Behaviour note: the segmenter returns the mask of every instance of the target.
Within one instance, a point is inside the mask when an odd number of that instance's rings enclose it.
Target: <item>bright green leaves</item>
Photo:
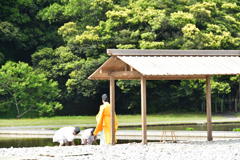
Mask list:
[[[178,27],[181,28],[188,24],[195,24],[195,20],[196,21],[193,15],[193,14],[185,12],[179,11],[177,12],[175,12],[170,15],[170,24],[174,26],[174,27]]]
[[[197,3],[186,8],[189,8],[190,13],[192,13],[199,22],[204,23],[205,23],[204,21],[205,19],[207,23],[214,14],[215,14],[216,10],[216,3],[210,2],[204,2],[202,3]]]
[[[83,32],[84,33],[75,37],[75,41],[79,43],[79,44],[90,43],[96,41],[100,40],[99,39],[99,37],[95,32],[94,34],[94,30],[91,30],[92,26],[90,29],[90,30]]]
[[[28,64],[20,62],[20,63],[11,62],[7,62],[0,70],[0,84],[1,88],[0,93],[1,96],[0,101],[0,108],[4,108],[4,112],[15,108],[16,117],[20,118],[26,114],[29,113],[37,115],[49,115],[53,114],[57,110],[62,109],[62,105],[59,102],[55,101],[59,96],[59,91],[57,82],[51,80],[47,80],[45,74],[36,71],[31,67]]]
[[[213,81],[212,79],[211,83],[212,91],[213,94],[221,94],[221,95],[225,94],[225,95],[230,93],[231,92],[231,88],[229,83],[217,81]]]
[[[158,41],[158,38],[155,32],[161,28],[165,19],[165,11],[163,10],[154,9],[152,3],[145,3],[148,5],[142,5],[143,1],[139,1],[136,3],[130,3],[130,5],[125,7],[121,7],[116,5],[113,10],[106,12],[107,17],[108,19],[104,22],[101,23],[100,34],[101,34],[100,38],[106,34],[112,38],[110,39],[115,39],[115,43],[117,48],[123,48],[127,49],[132,48],[152,49],[163,48],[165,42]]]
[[[193,24],[189,24],[185,26],[182,28],[182,31],[184,35],[184,37],[192,39],[196,38],[196,35],[201,31],[196,27],[197,26]]]
[[[98,57],[99,55],[99,50],[97,49],[101,49],[104,47],[102,43],[101,44],[101,39],[99,38],[98,29],[100,27],[95,27],[87,26],[85,31],[81,34],[77,35],[72,39],[69,41],[68,42],[69,47],[73,50],[75,51],[73,52],[82,58],[91,57]]]
[[[131,13],[131,12],[130,10],[126,8],[117,7],[115,8],[117,9],[106,12],[106,14],[107,18],[115,21],[119,21],[123,20],[122,21],[126,19]]]
[[[78,65],[79,57],[75,56],[70,50],[68,47],[60,47],[54,50],[50,48],[45,48],[40,50],[32,55],[32,60],[35,68],[45,72],[49,78],[52,78],[59,81],[63,75],[63,77],[65,77],[73,70],[78,67]]]
[[[115,47],[125,49],[133,48],[150,49],[161,49],[166,47],[187,49],[191,48],[200,49],[211,49],[230,48],[230,46],[237,47],[238,42],[238,38],[234,37],[235,33],[232,33],[232,28],[226,28],[222,23],[230,23],[234,25],[238,26],[238,21],[235,17],[235,15],[226,15],[221,7],[225,9],[231,8],[237,9],[236,5],[230,3],[225,5],[214,2],[193,3],[195,2],[188,3],[185,1],[179,2],[178,7],[182,9],[168,14],[165,9],[159,9],[157,4],[160,2],[147,2],[141,0],[132,2],[128,6],[122,7],[124,6],[113,5],[113,9],[106,12],[107,20],[104,22],[100,22],[98,26],[92,27],[89,31],[89,28],[80,35],[77,36],[75,41],[84,46],[84,44],[88,46],[92,43],[95,49],[103,47],[109,48],[109,40],[113,40],[111,46],[115,45]],[[217,18],[217,23],[213,23],[219,13],[222,18],[223,19]],[[137,37],[132,35],[137,32]],[[221,24],[218,24],[220,19],[221,20]],[[163,3],[170,5],[166,2],[161,2]],[[182,3],[187,6],[181,6]],[[97,43],[103,45],[95,45]],[[206,39],[205,42],[201,40]]]
[[[154,41],[156,38],[156,34],[151,32],[146,32],[141,34],[141,39],[150,41]]]
[[[203,43],[201,38],[201,34],[200,30],[195,26],[197,25],[192,24],[188,24],[182,28],[184,43],[182,47],[182,49],[193,48],[198,49],[202,48]]]
[[[74,38],[79,32],[78,28],[77,27],[76,23],[72,22],[67,22],[69,23],[66,23],[58,29],[59,36],[60,34],[66,42]]]
[[[183,35],[185,42],[183,46],[183,48],[187,48],[212,49],[229,49],[239,47],[237,46],[239,43],[239,38],[236,38],[232,37],[231,33],[223,30],[220,26],[212,24],[208,24],[205,32],[201,32],[199,28],[196,27],[196,25],[190,24],[188,24],[182,28]],[[203,40],[204,38],[204,42]]]
[[[98,93],[106,84],[101,81],[88,80],[88,76],[90,76],[106,59],[107,58],[103,56],[98,59],[89,58],[85,60],[81,59],[80,64],[81,64],[79,68],[75,70],[70,73],[70,77],[67,82],[66,84],[68,92],[71,95],[79,95],[87,97],[90,97]]]
[[[140,45],[139,45],[141,49],[160,49],[164,48],[164,42],[157,42],[143,41],[139,41]]]
[[[240,11],[240,6],[239,6],[235,3],[223,3],[221,7],[231,13],[233,12],[237,12],[236,13]]]
[[[70,23],[66,23],[61,27],[59,28],[58,32],[63,38],[66,42],[71,51],[82,58],[84,58],[94,56],[98,56],[98,54],[96,49],[99,48],[103,48],[102,44],[101,46],[101,41],[99,37],[99,27],[86,26],[86,30],[82,33],[80,33],[79,29],[76,23],[72,22],[68,22]]]
[[[47,8],[45,8],[38,13],[38,16],[42,18],[41,19],[44,21],[46,20],[50,23],[60,21],[62,21],[64,17],[63,14],[64,9],[62,5],[61,7],[61,5],[57,3],[54,3]]]
[[[132,22],[132,25],[137,24],[144,25],[144,23],[150,25],[148,26],[152,28],[152,30],[156,30],[160,29],[163,24],[163,23],[165,19],[165,12],[164,10],[160,10],[150,7],[145,9],[138,7],[140,6],[133,5],[133,8],[129,8],[128,11],[129,16],[126,18],[126,22],[131,24]]]

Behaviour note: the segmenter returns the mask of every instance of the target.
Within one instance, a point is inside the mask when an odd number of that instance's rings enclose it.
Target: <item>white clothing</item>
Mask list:
[[[93,134],[92,134],[94,130],[93,128],[89,128],[89,129],[82,130],[80,133],[81,139],[81,144],[92,144],[95,139],[94,138]]]
[[[101,131],[100,134],[100,145],[105,145],[106,144],[104,132],[105,131]]]
[[[73,141],[75,137],[73,133],[74,133],[75,127],[63,127],[56,131],[53,137],[53,142],[59,142],[61,144],[68,143],[66,142],[71,142]]]

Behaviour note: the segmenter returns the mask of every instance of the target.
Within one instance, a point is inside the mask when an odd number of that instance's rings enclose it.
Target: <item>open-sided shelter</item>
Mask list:
[[[147,110],[146,101],[146,80],[172,80],[195,79],[206,79],[206,101],[207,123],[207,136],[208,142],[212,140],[211,110],[211,87],[210,82],[211,76],[220,75],[240,75],[240,50],[149,50],[127,49],[108,49],[107,52],[110,58],[91,75],[90,74],[89,79],[96,80],[110,80],[110,102],[112,106],[111,124],[114,126],[115,100],[115,80],[141,80],[141,108],[142,130],[142,143],[147,144],[147,131],[146,114]],[[115,142],[114,137],[115,134],[114,127],[112,127],[112,145]]]

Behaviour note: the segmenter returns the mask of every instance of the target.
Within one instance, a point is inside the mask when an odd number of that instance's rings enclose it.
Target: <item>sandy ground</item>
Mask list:
[[[215,141],[211,142],[203,141],[198,141],[170,143],[171,142],[159,143],[156,142],[152,143],[148,143],[148,145],[144,145],[137,143],[122,144],[118,144],[113,146],[109,145],[91,145],[81,146],[59,147],[40,147],[18,148],[0,148],[0,160],[159,160],[224,160],[240,160],[240,140],[224,140],[222,141]]]

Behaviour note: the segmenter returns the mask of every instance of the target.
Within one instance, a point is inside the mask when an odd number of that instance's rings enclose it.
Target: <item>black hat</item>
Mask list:
[[[80,131],[80,128],[79,127],[75,127],[74,131],[77,135]]]
[[[108,97],[107,94],[103,94],[102,97],[103,102],[104,101],[108,101]]]

